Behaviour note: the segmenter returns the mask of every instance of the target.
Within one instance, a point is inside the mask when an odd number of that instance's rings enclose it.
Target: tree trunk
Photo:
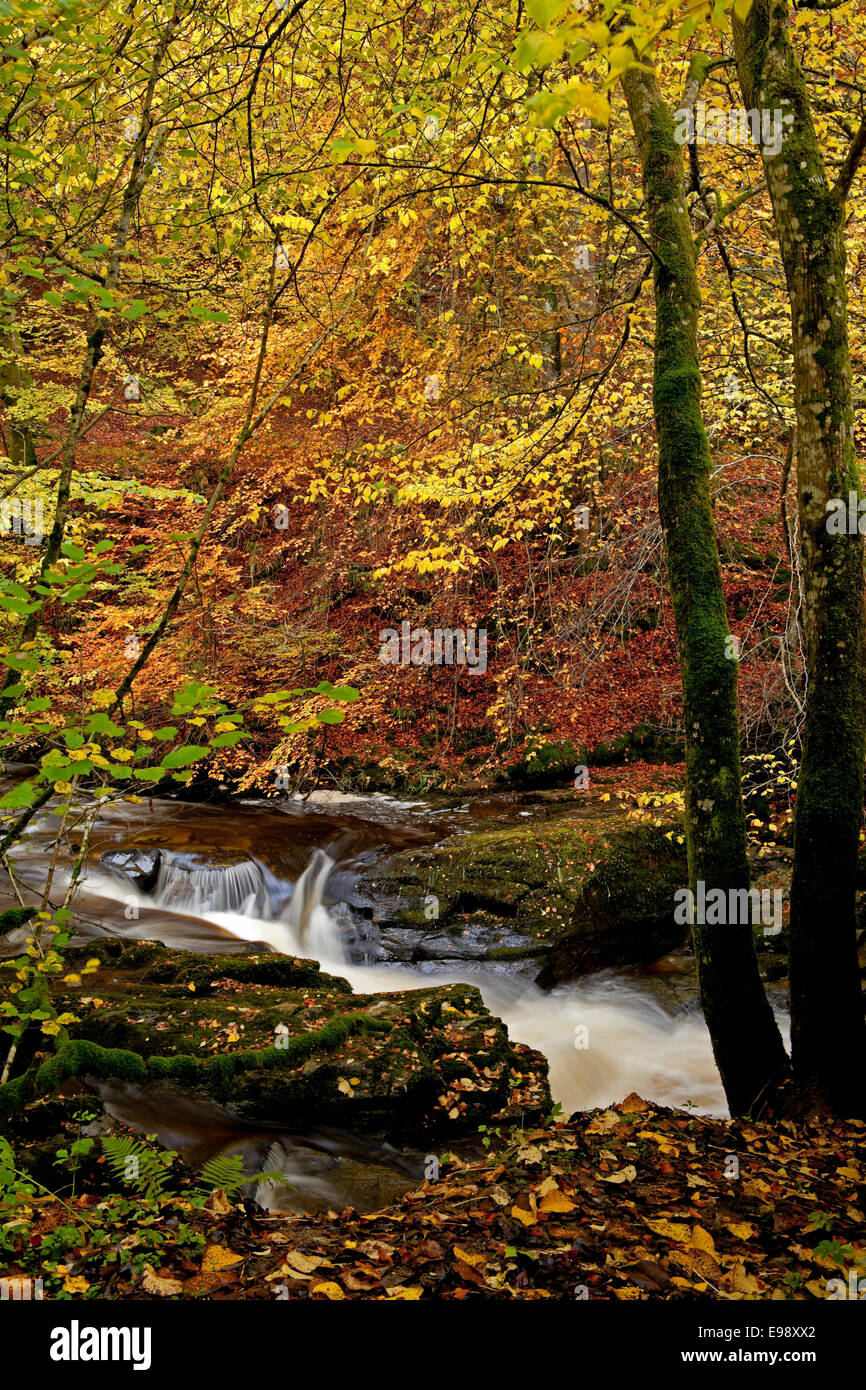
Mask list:
[[[803,754],[797,792],[790,931],[792,1064],[796,1080],[851,1115],[866,1110],[866,1034],[856,952],[855,887],[866,747],[866,615],[864,611],[863,544],[861,536],[828,532],[827,501],[860,490],[853,435],[852,383],[848,338],[844,227],[846,195],[857,163],[856,144],[835,187],[830,186],[812,119],[804,76],[787,34],[787,5],[779,0],[755,0],[745,21],[732,25],[739,79],[747,107],[781,112],[788,128],[778,152],[761,147],[791,303],[797,425],[798,498],[802,552],[807,683]]]
[[[18,402],[20,394],[32,384],[26,371],[21,364],[21,346],[14,322],[10,322],[8,326],[0,335],[0,402],[7,411],[6,442],[12,474],[18,474],[35,467],[36,458],[31,429],[27,423],[13,420],[12,414]]]
[[[741,782],[737,690],[738,662],[732,658],[710,494],[710,453],[700,407],[701,379],[697,351],[697,332],[700,302],[693,237],[685,205],[682,148],[675,142],[673,120],[653,73],[632,67],[621,80],[638,144],[654,264],[656,315],[653,398],[659,453],[659,501],[682,674],[686,753],[686,831],[690,885],[725,890],[749,888],[749,872]],[[786,1054],[759,976],[750,922],[713,925],[694,922],[693,932],[702,1003],[715,1055],[732,1113],[746,1113],[759,1094],[786,1070]]]

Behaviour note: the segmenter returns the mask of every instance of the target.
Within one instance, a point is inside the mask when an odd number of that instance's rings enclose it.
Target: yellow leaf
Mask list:
[[[536,1224],[537,1218],[535,1212],[522,1209],[514,1204],[511,1209],[511,1216],[527,1226]]]
[[[333,1301],[343,1300],[345,1296],[344,1292],[340,1286],[334,1282],[324,1282],[312,1286],[311,1292],[321,1294]]]
[[[209,1245],[204,1251],[201,1268],[201,1273],[211,1273],[242,1263],[244,1257],[220,1245]]]
[[[90,1286],[87,1280],[82,1276],[75,1276],[68,1275],[64,1278],[63,1287],[67,1293],[79,1294],[86,1292]]]
[[[455,1245],[453,1251],[454,1257],[473,1268],[476,1265],[486,1263],[485,1255],[479,1254],[473,1254]]]
[[[567,1195],[558,1189],[547,1193],[542,1199],[540,1205],[540,1210],[546,1212],[567,1212],[575,1209],[575,1204],[569,1199]]]
[[[692,1231],[688,1224],[673,1222],[663,1218],[652,1220],[646,1218],[646,1223],[653,1232],[662,1237],[680,1243],[690,1243],[692,1238]]]
[[[696,1248],[704,1250],[711,1254],[715,1255],[715,1247],[713,1239],[709,1232],[699,1225],[696,1225],[692,1231],[691,1242]]]
[[[754,1227],[748,1223],[726,1223],[726,1229],[738,1239],[746,1241],[752,1238],[755,1233]]]

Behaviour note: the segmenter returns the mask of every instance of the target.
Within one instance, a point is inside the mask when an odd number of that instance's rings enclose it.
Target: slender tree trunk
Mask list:
[[[710,494],[710,453],[700,407],[701,379],[696,347],[700,302],[693,237],[685,205],[682,149],[675,141],[673,120],[654,73],[635,68],[626,71],[622,83],[638,145],[654,263],[656,315],[653,398],[659,453],[659,502],[681,665],[686,746],[686,831],[690,885],[725,890],[749,888],[749,871],[741,783],[737,692],[738,663],[732,656]],[[693,931],[703,1009],[731,1112],[743,1114],[786,1067],[786,1054],[759,976],[750,923],[695,924]]]
[[[32,385],[29,376],[21,361],[22,355],[21,345],[14,321],[10,321],[0,337],[0,403],[11,413],[14,409],[22,392]],[[26,422],[12,420],[10,413],[6,425],[8,452],[12,473],[20,473],[35,466],[36,458],[31,428]]]
[[[732,24],[739,80],[747,107],[781,112],[786,132],[779,151],[761,146],[791,304],[797,426],[798,499],[802,553],[807,684],[803,755],[797,791],[790,930],[792,1061],[795,1079],[850,1115],[866,1113],[866,1033],[856,951],[855,887],[866,747],[866,611],[864,607],[863,541],[860,535],[828,532],[827,500],[860,491],[853,435],[852,385],[847,322],[845,200],[864,146],[862,126],[835,186],[831,187],[812,120],[805,79],[787,33],[788,7],[784,0],[755,0],[745,21]]]

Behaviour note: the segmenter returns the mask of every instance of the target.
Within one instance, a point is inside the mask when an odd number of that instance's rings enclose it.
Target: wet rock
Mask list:
[[[133,847],[106,851],[99,856],[100,865],[110,872],[126,878],[135,888],[142,892],[152,891],[157,881],[161,860],[161,851],[156,848]]]
[[[380,957],[414,964],[436,960],[532,963],[540,984],[547,986],[591,971],[651,961],[683,945],[687,931],[673,920],[674,892],[686,882],[685,855],[676,822],[661,826],[562,817],[555,821],[492,829],[449,838],[434,849],[414,850],[395,856],[365,879],[364,890],[378,900],[373,919],[378,924]]]

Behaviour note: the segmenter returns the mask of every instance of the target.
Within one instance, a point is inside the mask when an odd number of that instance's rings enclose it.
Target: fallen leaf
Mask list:
[[[244,1257],[220,1245],[209,1245],[205,1250],[202,1258],[201,1273],[213,1273],[242,1262]]]
[[[329,1260],[322,1258],[308,1256],[299,1251],[290,1251],[285,1256],[284,1264],[299,1273],[310,1274],[320,1267],[333,1267]]]
[[[486,1257],[482,1254],[471,1253],[456,1245],[452,1249],[455,1258],[470,1266],[474,1266],[486,1263]]]
[[[536,1224],[537,1216],[534,1211],[526,1210],[514,1204],[511,1209],[511,1216],[527,1226]]]
[[[575,1205],[561,1189],[556,1188],[545,1194],[540,1203],[540,1210],[544,1212],[567,1212],[575,1209]]]
[[[75,1276],[67,1275],[64,1279],[63,1288],[67,1293],[80,1294],[86,1292],[90,1286],[87,1280],[82,1276]]]
[[[609,1174],[599,1174],[602,1181],[613,1183],[621,1183],[634,1181],[637,1175],[637,1171],[634,1165],[627,1165],[619,1171]]]
[[[653,1108],[649,1103],[636,1093],[632,1092],[621,1102],[618,1108],[621,1113],[643,1113],[649,1111]]]
[[[141,1286],[144,1292],[163,1297],[167,1297],[181,1293],[184,1285],[174,1278],[158,1276],[150,1265],[145,1265]]]
[[[745,1241],[750,1240],[755,1234],[755,1229],[750,1223],[739,1223],[733,1222],[726,1224],[725,1228],[738,1239]]]

